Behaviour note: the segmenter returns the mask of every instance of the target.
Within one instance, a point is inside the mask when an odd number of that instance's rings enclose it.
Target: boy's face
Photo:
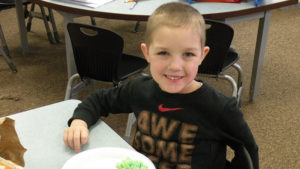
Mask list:
[[[162,90],[169,93],[179,93],[183,94],[192,92],[199,88],[201,84],[194,80],[196,76],[198,71],[198,67],[202,62],[209,50],[209,47],[204,47],[203,52],[201,48],[199,32],[192,29],[184,28],[173,28],[164,26],[164,27],[159,28],[153,33],[152,38],[153,36],[150,47],[143,43],[141,46],[142,51],[146,59],[150,64],[150,70],[153,78],[159,85]]]

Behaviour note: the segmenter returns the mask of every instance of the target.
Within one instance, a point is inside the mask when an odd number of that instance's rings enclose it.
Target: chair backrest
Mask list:
[[[206,29],[206,45],[210,47],[210,50],[208,54],[199,67],[198,72],[199,73],[216,75],[220,73],[224,64],[225,58],[227,54],[231,44],[233,37],[234,32],[231,26],[221,22],[210,20],[205,20],[207,28]]]
[[[82,24],[78,23],[68,23],[67,28],[70,38],[73,50],[77,70],[81,78],[90,78],[102,81],[113,82],[119,81],[118,73],[118,66],[121,60],[124,43],[123,38],[117,34],[109,30],[103,29],[95,26]]]

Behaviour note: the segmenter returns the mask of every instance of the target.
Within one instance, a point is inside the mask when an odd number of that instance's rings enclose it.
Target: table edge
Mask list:
[[[98,17],[110,19],[130,20],[137,21],[147,21],[149,16],[150,15],[139,15],[123,14],[104,12],[93,11],[71,7],[68,7],[57,4],[51,3],[45,1],[39,0],[28,0],[33,3],[34,3],[60,11],[79,15],[88,16]],[[268,5],[260,6],[253,8],[235,11],[229,12],[215,13],[207,14],[203,14],[204,17],[210,19],[223,19],[227,18],[240,16],[259,12],[263,12],[265,11],[283,7],[295,4],[299,3],[298,2],[298,0],[287,0],[285,1],[279,2]]]

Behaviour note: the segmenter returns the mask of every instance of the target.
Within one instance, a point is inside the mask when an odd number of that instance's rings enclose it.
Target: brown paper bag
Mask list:
[[[7,118],[1,118],[0,121],[0,156],[5,159],[8,160],[9,160],[21,166],[23,166],[25,165],[23,156],[26,150],[21,144],[18,137],[15,129],[14,120],[6,117]]]

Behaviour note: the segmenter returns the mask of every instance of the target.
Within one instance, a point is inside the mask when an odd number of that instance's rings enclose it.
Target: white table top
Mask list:
[[[20,113],[13,115],[7,116],[15,120],[15,127],[21,143],[27,150],[24,155],[25,165],[25,169],[60,169],[66,161],[77,153],[66,146],[63,141],[63,134],[64,130],[67,126],[67,121],[72,115],[73,111],[80,101],[76,100],[69,100],[57,103]],[[90,139],[88,143],[82,147],[82,151],[98,147],[118,147],[134,149],[125,141],[107,125],[103,121],[99,121],[95,126],[90,129]]]
[[[123,0],[114,0],[96,8],[93,8],[81,5],[71,3],[67,2],[63,2],[63,0],[29,0],[31,1],[60,11],[72,13],[74,14],[94,16],[108,18],[135,20],[147,20],[146,18],[153,13],[153,11],[161,5],[165,3],[172,2],[188,2],[188,0],[139,0],[132,10],[133,2],[128,3]],[[198,2],[194,2],[190,4],[199,11],[203,16],[218,14],[218,19],[224,19],[230,17],[260,12],[277,8],[281,6],[285,6],[288,4],[296,3],[296,0],[264,0],[256,7],[254,4],[254,0],[241,0],[241,3],[224,3]],[[215,16],[210,19],[216,19]]]
[[[155,9],[159,7],[162,4],[170,2],[187,2],[187,0],[186,1],[182,0],[165,0],[161,1],[155,0],[143,0],[139,1],[137,5],[132,10],[133,3],[126,3],[125,0],[113,0],[113,1],[101,6],[94,8],[78,5],[66,2],[64,2],[61,0],[42,0],[49,3],[51,3],[58,4],[63,6],[70,7],[87,10],[101,12],[115,13],[119,14],[142,15],[151,15]],[[192,6],[199,10],[202,14],[215,13],[234,11],[250,8],[254,8],[254,1],[252,0],[247,0],[249,1],[244,1],[241,3],[212,3],[206,2],[196,3],[192,3],[191,6]]]

